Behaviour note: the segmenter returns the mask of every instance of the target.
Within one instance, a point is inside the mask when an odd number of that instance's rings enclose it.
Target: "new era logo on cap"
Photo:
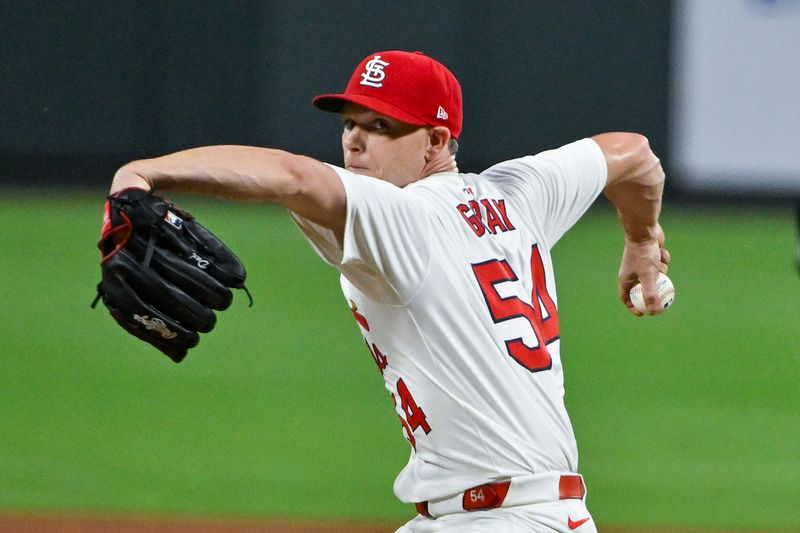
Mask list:
[[[314,105],[326,111],[339,112],[345,102],[354,103],[390,117],[413,125],[446,126],[454,138],[458,138],[462,128],[462,95],[460,86],[454,75],[442,64],[420,52],[395,51],[374,52],[362,60],[353,73],[344,93],[320,95],[313,99]]]

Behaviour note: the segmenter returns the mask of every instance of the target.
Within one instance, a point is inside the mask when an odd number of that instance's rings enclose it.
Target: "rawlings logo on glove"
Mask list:
[[[199,333],[211,332],[216,322],[215,310],[226,310],[231,303],[233,296],[230,288],[244,288],[245,267],[227,246],[186,212],[147,191],[140,189],[127,189],[109,196],[105,206],[101,236],[98,246],[101,251],[101,280],[97,287],[98,295],[92,305],[93,309],[101,298],[115,320],[129,333],[151,344],[176,362],[182,361],[189,350],[199,343]]]
[[[133,319],[141,323],[149,330],[154,330],[160,334],[165,339],[171,339],[177,336],[176,332],[169,330],[164,321],[158,318],[151,318],[147,316],[141,316],[137,314],[133,314]]]

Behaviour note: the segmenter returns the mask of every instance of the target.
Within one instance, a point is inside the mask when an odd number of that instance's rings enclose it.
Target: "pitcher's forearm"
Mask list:
[[[642,242],[658,238],[658,218],[660,214],[665,175],[658,158],[652,151],[646,138],[638,134],[626,133],[609,133],[592,137],[603,149],[608,165],[608,180],[604,193],[616,208],[627,239],[634,242]]]
[[[664,173],[659,163],[642,174],[635,176],[628,180],[620,181],[607,188],[605,193],[616,209],[627,239],[633,242],[641,242],[657,239],[659,234],[658,227],[658,221],[661,209],[664,180]]]

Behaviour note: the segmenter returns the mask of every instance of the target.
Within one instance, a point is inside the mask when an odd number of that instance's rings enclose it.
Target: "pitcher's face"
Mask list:
[[[426,162],[426,152],[430,142],[428,128],[408,124],[389,117],[355,104],[348,103],[342,108],[341,117],[343,123],[342,144],[345,168],[352,172],[374,177],[402,187],[421,178]]]

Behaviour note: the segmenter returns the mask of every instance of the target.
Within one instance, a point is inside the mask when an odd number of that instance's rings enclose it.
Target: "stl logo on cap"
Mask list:
[[[456,78],[444,65],[420,52],[410,52],[398,50],[373,52],[362,59],[353,71],[344,92],[318,95],[312,101],[314,105],[325,111],[340,113],[346,103],[351,103],[414,126],[446,126],[454,139],[459,137],[462,127],[462,95],[460,86]]]
[[[366,63],[365,68],[365,72],[361,74],[362,80],[359,84],[378,88],[382,88],[382,82],[386,75],[384,68],[390,65],[388,62],[381,60],[381,55],[375,55],[373,59]]]

